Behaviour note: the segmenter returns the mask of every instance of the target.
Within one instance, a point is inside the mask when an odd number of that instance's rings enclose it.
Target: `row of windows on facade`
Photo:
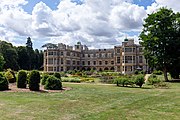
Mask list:
[[[135,71],[137,68],[137,66],[123,66],[123,70],[121,71],[130,71],[128,72]],[[64,67],[60,67],[60,69],[57,68],[59,67],[48,67],[48,71],[58,71],[56,70],[64,71]],[[108,69],[106,68],[103,70],[114,70],[113,66],[112,68]],[[77,67],[72,68],[75,69],[79,70],[81,68]],[[117,70],[120,71],[120,66],[118,66]],[[67,70],[70,70],[69,66],[68,68],[67,66]],[[138,66],[141,68],[142,68],[142,66]],[[98,69],[101,70],[102,70],[102,68]],[[96,70],[96,68],[93,69]]]
[[[114,57],[114,53],[101,53],[87,54],[83,54],[72,52],[67,51],[66,54],[66,56],[78,57],[82,56],[81,57],[91,58],[95,57],[100,58],[113,58]],[[54,55],[52,56],[57,56],[58,54],[58,52],[50,51],[48,53],[49,56]],[[64,56],[64,52],[60,52],[60,56]],[[47,52],[46,55],[47,57]]]
[[[139,56],[139,59],[135,60],[136,57],[134,56],[125,56],[123,60],[123,63],[134,63],[138,62],[139,63],[143,63],[143,56]],[[48,58],[48,64],[58,64],[58,62],[56,58],[52,59],[54,58]],[[90,64],[96,65],[97,64],[96,61],[87,61],[87,65],[92,65]],[[107,65],[110,63],[108,61],[104,61],[99,61],[99,65],[102,65],[103,63],[104,62],[105,65]],[[77,61],[73,60],[72,63],[74,65],[80,65],[80,61]],[[118,63],[119,64],[121,60],[120,57],[116,57],[116,63]],[[61,65],[62,64],[64,64],[64,60],[62,57],[60,60]],[[66,64],[69,64],[67,65],[71,64],[71,60],[66,60]],[[82,61],[82,65],[85,65],[86,64],[85,61]],[[111,64],[114,65],[114,61],[111,61]],[[46,65],[47,63],[47,58],[46,60]]]

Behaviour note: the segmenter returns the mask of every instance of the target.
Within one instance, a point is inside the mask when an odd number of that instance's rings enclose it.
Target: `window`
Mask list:
[[[111,64],[114,65],[114,61],[111,61]]]
[[[73,65],[75,65],[76,61],[73,60]]]
[[[71,61],[70,60],[66,60],[66,64],[71,64]]]
[[[53,71],[53,67],[48,67],[48,71]]]
[[[99,58],[103,57],[102,56],[101,52],[100,54],[99,52]]]
[[[120,49],[117,49],[117,53],[120,53]]]
[[[52,52],[48,52],[48,55],[53,55],[53,52],[51,51]]]
[[[93,64],[96,65],[96,61],[93,61]]]
[[[90,57],[90,54],[88,54],[88,57]]]
[[[63,58],[61,58],[61,64],[63,64]]]
[[[120,57],[118,57],[116,59],[118,64],[119,62],[120,64]]]
[[[48,64],[53,64],[53,58],[49,58],[48,60]]]
[[[70,52],[67,52],[66,55],[69,56],[70,56]]]
[[[85,61],[82,61],[82,65],[85,65]]]
[[[80,61],[77,61],[77,65],[80,65]]]
[[[132,48],[125,48],[125,52],[132,52]]]
[[[114,57],[114,53],[111,53],[111,57],[113,58]]]
[[[139,56],[139,63],[143,63],[143,57],[141,56]]]
[[[60,56],[63,56],[63,52],[59,53],[62,55]]]
[[[90,65],[90,61],[88,61],[88,65]]]
[[[99,65],[102,65],[102,61],[99,61]]]
[[[108,63],[108,61],[105,61],[105,65],[109,64]]]
[[[63,71],[63,67],[61,67],[61,71]]]
[[[132,63],[132,56],[125,56],[125,63]],[[124,60],[123,59],[123,61],[124,61]]]

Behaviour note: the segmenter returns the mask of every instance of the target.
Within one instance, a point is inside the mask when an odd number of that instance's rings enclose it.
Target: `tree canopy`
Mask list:
[[[143,25],[143,29],[140,35],[141,45],[145,48],[144,51],[145,58],[146,58],[150,67],[162,70],[164,74],[165,81],[168,81],[167,74],[168,71],[176,71],[180,66],[176,66],[175,63],[177,63],[180,59],[180,46],[180,18],[179,13],[174,13],[171,9],[163,8],[165,7],[158,9],[158,11],[148,15],[148,16],[145,20]]]

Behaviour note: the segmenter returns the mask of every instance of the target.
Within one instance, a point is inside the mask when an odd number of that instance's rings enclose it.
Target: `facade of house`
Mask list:
[[[87,45],[83,45],[79,42],[73,47],[60,43],[55,47],[51,48],[53,47],[47,48],[44,52],[44,71],[49,72],[58,72],[72,70],[86,70],[107,71],[111,71],[120,72],[123,74],[128,74],[132,73],[136,70],[141,70],[146,71],[148,68],[146,61],[143,55],[143,50],[142,46],[139,45],[134,43],[134,39],[125,39],[121,46],[114,46],[114,48],[110,49],[88,49]]]

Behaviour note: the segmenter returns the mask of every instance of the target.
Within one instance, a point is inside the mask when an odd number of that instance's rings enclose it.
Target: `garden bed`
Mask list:
[[[38,92],[47,93],[58,92],[62,92],[67,90],[71,90],[73,88],[67,87],[63,87],[63,89],[61,90],[48,90],[44,89],[44,86],[40,85],[40,90],[38,91],[31,91],[28,87],[26,88],[17,88],[17,87],[16,83],[9,83],[9,90],[2,91],[5,92]]]

